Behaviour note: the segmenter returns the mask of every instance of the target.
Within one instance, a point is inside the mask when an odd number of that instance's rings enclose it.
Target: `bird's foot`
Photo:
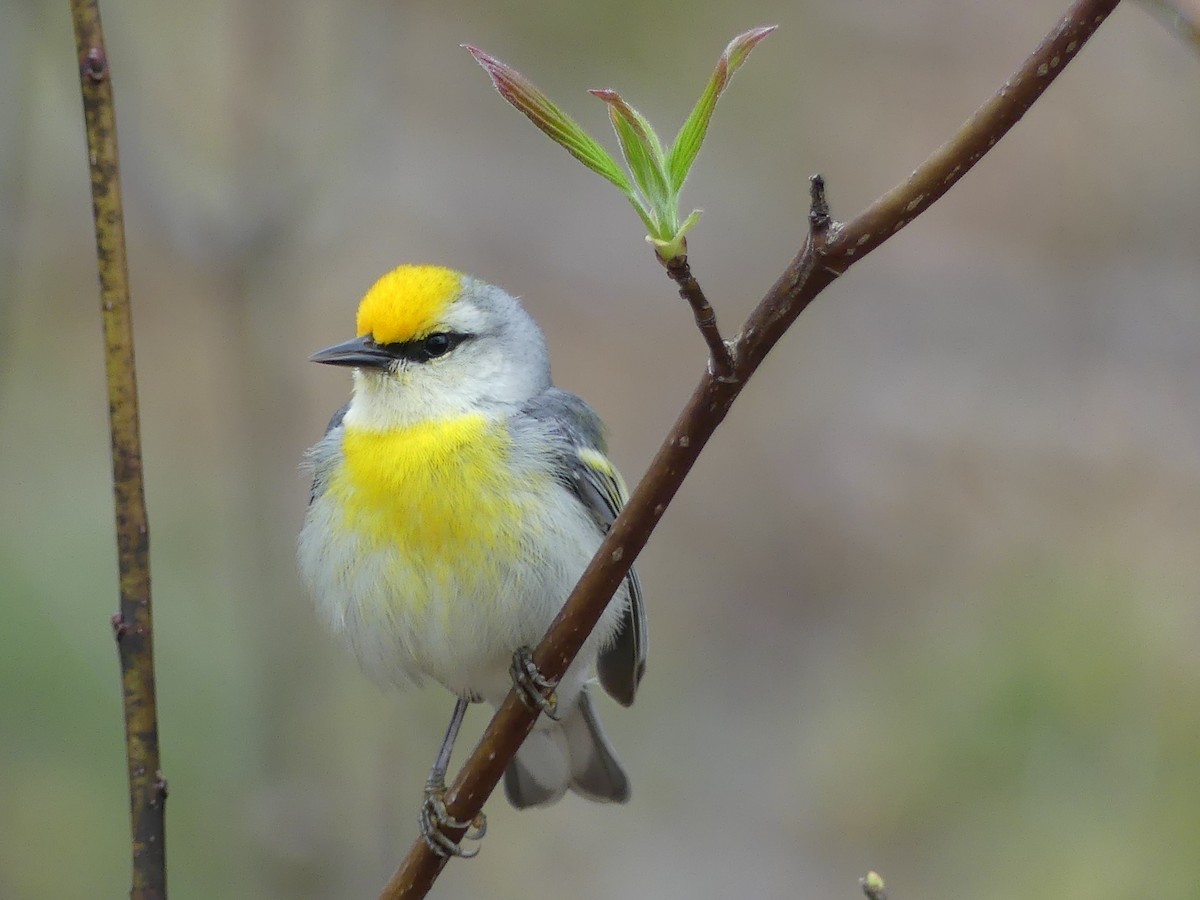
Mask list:
[[[543,712],[550,718],[557,721],[559,717],[557,713],[557,697],[555,692],[558,682],[542,675],[533,660],[529,647],[520,647],[514,654],[510,672],[517,694],[528,707]]]
[[[446,788],[443,780],[431,778],[426,786],[424,799],[421,809],[419,820],[422,837],[427,845],[436,855],[447,858],[452,856],[467,859],[474,857],[479,853],[479,848],[466,849],[445,834],[445,829],[466,829],[461,841],[480,841],[487,832],[486,816],[481,812],[469,821],[456,819],[449,815],[444,799]]]

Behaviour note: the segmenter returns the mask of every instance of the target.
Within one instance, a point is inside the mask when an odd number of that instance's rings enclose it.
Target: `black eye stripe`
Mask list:
[[[411,362],[424,363],[448,354],[471,336],[467,334],[452,332],[436,332],[421,339],[378,345],[382,350],[394,358]]]

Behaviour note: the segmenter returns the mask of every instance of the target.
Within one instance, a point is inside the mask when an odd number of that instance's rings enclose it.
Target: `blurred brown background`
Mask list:
[[[856,877],[876,866],[899,897],[1194,897],[1200,798],[1200,57],[1137,7],[1124,5],[1014,132],[941,203],[824,294],[779,347],[719,432],[639,563],[650,605],[652,658],[638,706],[603,713],[635,785],[628,808],[600,808],[569,798],[554,809],[517,815],[497,797],[480,859],[448,867],[439,897],[856,897]],[[103,10],[115,80],[130,247],[153,559],[171,889],[176,898],[373,897],[413,839],[421,785],[452,704],[440,688],[406,695],[378,690],[317,626],[297,582],[292,550],[308,492],[297,461],[349,390],[346,374],[308,364],[309,352],[352,335],[354,306],[375,277],[403,260],[460,267],[522,295],[549,335],[558,383],[587,397],[610,423],[614,456],[632,482],[639,476],[703,367],[702,343],[623,199],[508,109],[458,43],[471,41],[520,68],[611,147],[603,105],[584,90],[613,86],[672,135],[732,34],[778,22],[724,98],[684,200],[707,210],[690,243],[693,267],[731,331],[795,253],[804,229],[808,174],[825,173],[835,214],[845,219],[907,174],[1012,72],[1066,3],[921,0],[722,3],[270,3],[105,3]],[[117,667],[107,622],[116,605],[107,438],[88,183],[68,6],[0,0],[0,835],[0,898],[113,897],[128,890],[127,817]]]

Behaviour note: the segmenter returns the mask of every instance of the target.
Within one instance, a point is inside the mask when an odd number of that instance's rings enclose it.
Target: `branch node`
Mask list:
[[[718,370],[711,356],[707,368],[709,373],[716,381],[726,384],[735,384],[742,380],[736,370],[736,364],[737,346],[735,341],[721,341],[725,348],[728,360],[728,368],[724,371]],[[685,442],[680,446],[686,446]]]
[[[99,47],[91,47],[86,53],[81,64],[82,74],[94,82],[101,82],[108,76],[108,62],[103,49]]]

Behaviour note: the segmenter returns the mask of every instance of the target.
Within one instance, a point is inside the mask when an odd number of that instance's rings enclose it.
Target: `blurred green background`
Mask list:
[[[1138,8],[1124,5],[1013,133],[941,203],[826,292],[801,319],[732,412],[639,562],[650,606],[652,657],[637,707],[603,713],[635,786],[630,806],[606,809],[575,800],[519,816],[497,797],[480,859],[447,868],[439,897],[856,897],[856,877],[878,867],[899,897],[1194,898],[1200,804],[1200,57]],[[308,492],[297,462],[349,391],[347,374],[308,364],[310,351],[351,336],[356,301],[377,276],[402,260],[460,267],[522,295],[549,335],[558,383],[587,397],[610,423],[614,458],[637,479],[704,366],[702,343],[624,201],[505,106],[459,43],[469,40],[519,67],[610,145],[604,108],[584,90],[613,86],[671,135],[733,33],[779,22],[725,96],[684,199],[707,212],[690,240],[692,266],[731,331],[795,253],[804,231],[808,174],[825,173],[835,214],[845,219],[907,174],[1012,72],[1066,3],[924,0],[611,3],[113,2],[103,7],[116,90],[130,248],[150,517],[171,891],[177,899],[373,897],[413,839],[421,787],[452,704],[440,689],[395,694],[376,688],[317,626],[294,573],[293,546]],[[68,5],[0,0],[0,867],[0,899],[116,897],[128,890],[127,807],[116,659],[107,623],[116,605],[107,438],[88,183]]]

